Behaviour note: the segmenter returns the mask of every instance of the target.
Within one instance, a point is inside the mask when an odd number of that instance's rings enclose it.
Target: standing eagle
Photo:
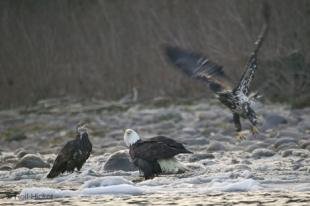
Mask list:
[[[183,153],[193,153],[184,148],[183,144],[179,143],[174,140],[164,136],[157,136],[143,141],[135,131],[131,129],[127,129],[124,134],[124,140],[125,144],[129,147],[129,153],[134,165],[142,171],[145,179],[150,179],[162,173],[176,173],[188,170],[185,167],[174,158],[175,155]]]
[[[228,86],[227,81],[228,79],[221,66],[211,61],[203,55],[199,53],[191,52],[175,47],[167,46],[165,49],[166,54],[170,62],[187,75],[196,79],[201,80],[207,84],[210,89],[214,92],[219,101],[229,108],[233,114],[233,120],[237,133],[236,137],[242,139],[246,138],[245,137],[242,132],[240,117],[248,119],[252,125],[251,131],[254,135],[259,130],[256,127],[257,121],[257,117],[255,112],[252,107],[258,97],[258,93],[252,94],[249,93],[249,88],[254,76],[254,74],[257,68],[257,54],[261,46],[268,29],[270,12],[267,4],[264,4],[263,11],[265,22],[258,38],[255,43],[255,47],[245,67],[245,71],[242,76],[238,84],[234,87]]]
[[[85,125],[82,125],[77,127],[77,134],[75,139],[68,142],[65,145],[61,150],[58,155],[54,162],[53,166],[51,170],[47,176],[47,178],[53,178],[57,176],[61,173],[67,172],[71,172],[72,173],[75,169],[76,168],[79,172],[83,165],[89,157],[92,150],[92,145],[88,137],[87,129]]]

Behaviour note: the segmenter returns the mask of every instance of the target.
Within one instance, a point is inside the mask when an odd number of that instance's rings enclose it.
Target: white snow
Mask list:
[[[38,187],[26,188],[22,190],[18,198],[22,200],[27,199],[49,199],[66,197],[75,196],[81,196],[104,195],[140,195],[144,193],[144,189],[140,187],[134,186],[132,182],[129,181],[122,177],[113,176],[111,177],[105,177],[99,178],[92,180],[87,181],[81,186],[79,190],[75,191],[71,190],[64,190],[42,187]]]
[[[141,195],[144,193],[143,189],[132,185],[124,184],[120,184],[118,185],[114,185],[102,187],[88,188],[86,188],[80,191],[80,195],[84,196],[95,195]]]
[[[113,177],[107,176],[109,177],[104,177],[98,178],[91,180],[85,182],[81,187],[82,188],[88,188],[101,187],[105,186],[118,185],[123,184],[132,185],[133,183],[123,177],[117,176],[111,176]]]
[[[242,180],[234,181],[217,182],[211,183],[211,184],[210,190],[211,189],[214,191],[233,192],[244,192],[256,190],[261,188],[260,184],[256,181],[252,179],[240,179]]]

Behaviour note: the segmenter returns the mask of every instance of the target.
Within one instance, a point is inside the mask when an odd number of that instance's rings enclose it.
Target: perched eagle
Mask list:
[[[175,155],[183,153],[192,153],[185,148],[182,144],[177,142],[174,140],[164,136],[157,136],[143,141],[135,131],[131,129],[127,129],[124,134],[124,140],[125,144],[129,147],[129,153],[134,165],[142,171],[145,179],[150,179],[162,173],[176,173],[181,172],[187,170],[185,166],[178,162],[174,157]]]
[[[76,168],[79,172],[83,165],[89,157],[92,150],[92,145],[88,137],[87,129],[85,125],[82,125],[77,127],[77,134],[75,139],[68,142],[65,145],[61,150],[58,155],[54,162],[53,166],[51,170],[47,176],[47,178],[53,178],[57,176],[61,173],[68,172],[73,172]]]
[[[168,60],[183,72],[189,76],[202,81],[206,83],[210,89],[214,92],[219,101],[229,108],[233,114],[233,119],[237,133],[236,137],[242,139],[246,138],[241,131],[242,130],[240,121],[240,117],[248,119],[252,125],[252,133],[254,134],[259,131],[256,127],[257,121],[257,117],[255,112],[252,107],[255,101],[258,97],[258,93],[252,94],[249,93],[249,88],[254,76],[254,74],[257,68],[257,54],[267,32],[269,23],[269,8],[267,4],[264,4],[263,9],[263,13],[265,18],[265,22],[257,41],[255,43],[255,47],[245,67],[245,71],[242,76],[238,84],[234,87],[228,86],[228,79],[223,70],[223,67],[211,61],[200,53],[190,52],[177,47],[166,46],[165,50]]]

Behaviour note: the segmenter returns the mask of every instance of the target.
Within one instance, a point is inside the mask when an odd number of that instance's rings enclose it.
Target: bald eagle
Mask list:
[[[192,153],[183,146],[183,144],[179,143],[172,139],[164,136],[158,136],[145,140],[141,140],[140,136],[132,129],[127,129],[124,134],[124,140],[125,144],[129,147],[129,153],[134,165],[142,171],[145,179],[150,179],[162,173],[176,173],[188,170],[188,169],[174,158],[175,155],[183,153]]]
[[[85,125],[82,125],[77,127],[77,134],[75,139],[68,142],[65,145],[60,151],[57,157],[54,162],[53,166],[51,170],[47,176],[47,178],[53,178],[64,172],[74,172],[75,168],[76,168],[79,172],[83,165],[89,157],[92,150],[92,145],[88,137],[87,129]]]
[[[257,69],[257,54],[261,46],[268,29],[270,12],[267,4],[264,4],[263,11],[265,22],[258,38],[255,44],[254,50],[251,54],[249,59],[245,67],[245,70],[238,84],[234,87],[228,85],[228,79],[224,72],[223,67],[211,61],[202,54],[185,50],[177,47],[167,46],[165,49],[166,55],[169,61],[185,74],[191,77],[202,81],[206,83],[210,90],[214,92],[217,99],[231,110],[233,114],[233,120],[237,133],[236,137],[241,139],[245,138],[241,128],[240,117],[244,118],[249,120],[252,126],[252,133],[255,134],[259,131],[256,127],[257,121],[257,116],[252,107],[259,96],[258,93],[249,94],[250,85],[254,77],[255,72]]]

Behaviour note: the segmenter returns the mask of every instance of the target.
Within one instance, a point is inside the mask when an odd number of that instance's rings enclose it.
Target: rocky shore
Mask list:
[[[97,100],[77,101],[70,99],[53,99],[41,101],[31,107],[0,111],[0,190],[6,192],[0,194],[0,198],[5,198],[28,187],[49,187],[57,189],[66,189],[77,190],[85,181],[95,178],[109,176],[122,176],[131,181],[140,177],[139,173],[129,160],[127,150],[123,141],[123,128],[132,128],[138,131],[144,139],[156,135],[165,135],[184,143],[189,150],[193,151],[194,155],[180,155],[176,157],[190,168],[190,172],[173,176],[163,176],[140,184],[139,186],[163,185],[164,178],[168,179],[170,186],[176,178],[185,180],[182,184],[196,184],[193,179],[201,184],[209,183],[211,177],[216,178],[217,174],[222,174],[224,179],[231,181],[237,180],[241,178],[257,182],[256,188],[270,188],[274,191],[282,190],[310,192],[310,108],[292,110],[289,106],[274,104],[257,105],[256,111],[260,116],[260,134],[255,136],[249,134],[246,140],[240,141],[234,138],[234,127],[230,111],[223,107],[215,101],[205,99],[192,101],[186,100],[174,101],[169,99],[159,98],[151,102],[137,103],[120,101],[116,102],[109,102]],[[90,138],[93,144],[93,153],[83,168],[81,173],[66,174],[51,181],[45,178],[59,149],[69,140],[75,137],[75,126],[82,121],[88,123]],[[243,128],[248,129],[249,123],[242,120]],[[219,191],[236,191],[232,188],[226,188]],[[248,191],[248,187],[243,190]]]

